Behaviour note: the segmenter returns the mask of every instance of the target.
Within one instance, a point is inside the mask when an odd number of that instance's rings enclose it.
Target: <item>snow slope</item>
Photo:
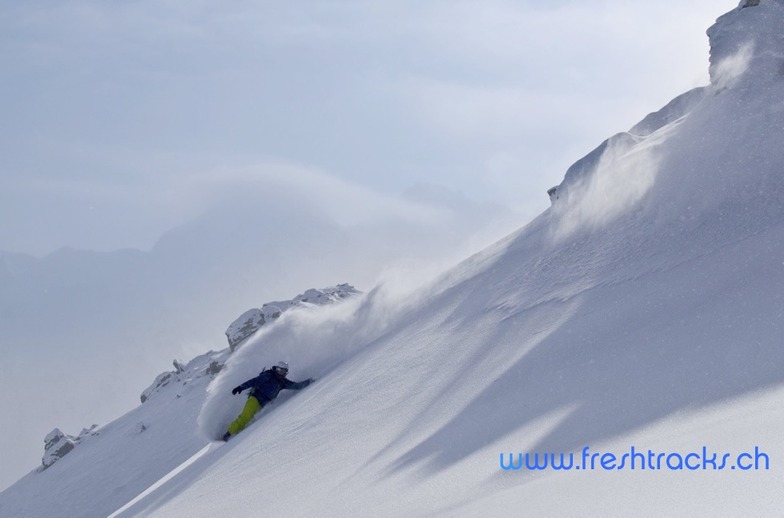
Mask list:
[[[259,171],[256,180],[236,189],[225,202],[209,208],[200,217],[163,235],[151,251],[122,250],[109,253],[62,249],[42,258],[0,252],[0,350],[8,367],[0,380],[0,391],[10,396],[0,398],[0,436],[18,435],[18,423],[25,422],[26,434],[10,444],[0,444],[0,490],[5,489],[40,458],[42,440],[54,426],[72,432],[92,423],[106,423],[137,405],[139,388],[173,358],[186,359],[222,342],[225,324],[246,308],[307,288],[347,280],[367,289],[394,264],[402,268],[426,262],[451,264],[515,228],[517,217],[506,209],[475,204],[455,193],[447,200],[424,191],[417,199],[384,197],[347,185],[325,188],[324,192],[340,191],[340,196],[310,199],[299,184],[326,180],[316,174],[302,178],[272,168]],[[291,193],[276,183],[262,180],[274,176],[299,186]],[[38,376],[31,384],[31,371]]]
[[[777,516],[784,507],[780,489],[784,446],[784,348],[782,344],[784,285],[784,74],[784,0],[761,0],[758,5],[732,10],[710,29],[712,83],[700,96],[647,120],[646,131],[613,138],[560,185],[553,206],[533,222],[410,295],[383,286],[352,302],[315,311],[292,311],[240,347],[208,388],[194,385],[180,398],[158,398],[106,427],[87,451],[88,441],[44,473],[30,475],[0,494],[0,515],[51,516],[102,516],[113,513],[196,453],[235,416],[242,402],[229,389],[283,356],[292,364],[291,379],[320,378],[302,392],[286,394],[231,442],[212,450],[123,512],[120,516],[354,516],[479,516],[529,514],[536,516]],[[710,461],[695,469],[503,470],[499,460],[501,454],[611,452],[619,457],[631,449],[686,456],[691,452],[764,453],[757,469],[713,469]],[[72,492],[66,485],[81,472],[101,472],[97,500]],[[128,431],[143,412],[161,421],[130,441],[108,438]],[[115,456],[112,467],[104,467],[109,448]],[[155,442],[140,439],[157,428]]]
[[[68,517],[106,516],[133,498],[155,482],[173,467],[180,464],[208,442],[198,431],[196,420],[210,378],[206,376],[184,386],[172,383],[162,388],[148,401],[117,420],[97,429],[97,435],[84,440],[72,451],[42,472],[33,471],[0,494],[0,516],[59,516]]]

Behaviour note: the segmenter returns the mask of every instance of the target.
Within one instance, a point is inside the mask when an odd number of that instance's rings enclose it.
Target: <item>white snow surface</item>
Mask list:
[[[685,114],[657,116],[661,126],[607,147],[590,172],[564,180],[561,199],[532,223],[411,294],[386,285],[339,305],[286,312],[275,325],[260,330],[230,357],[217,378],[201,377],[184,386],[168,385],[145,404],[108,425],[46,471],[27,475],[0,495],[0,516],[110,516],[191,516],[780,516],[784,505],[781,488],[784,449],[784,181],[784,40],[769,35],[784,25],[784,0],[760,0],[759,5],[732,10],[710,30],[714,68],[731,59],[732,80],[714,81]],[[526,452],[574,453],[578,458],[587,446],[590,452],[624,453],[635,450],[685,454],[706,450],[722,453],[765,452],[768,469],[504,471],[498,456]],[[281,358],[290,362],[290,379],[319,378],[303,391],[284,393],[246,429],[226,444],[204,448],[240,410],[245,397],[231,395],[230,389]],[[158,488],[124,508],[149,487],[169,476]]]

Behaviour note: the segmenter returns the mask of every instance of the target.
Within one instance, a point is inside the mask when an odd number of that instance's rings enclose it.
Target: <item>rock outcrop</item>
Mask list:
[[[307,304],[318,305],[332,304],[359,293],[354,287],[348,284],[341,284],[336,286],[319,289],[310,289],[290,300],[269,302],[265,304],[260,308],[254,308],[247,311],[234,321],[225,332],[231,351],[235,349],[243,342],[266,324],[278,318],[286,311],[294,307],[302,306]]]
[[[94,425],[88,429],[83,429],[81,433],[75,437],[64,433],[58,428],[53,429],[44,439],[45,445],[45,452],[43,457],[41,470],[45,470],[70,452],[81,442],[90,436],[97,434],[96,430],[99,425]]]
[[[206,376],[214,377],[223,368],[228,352],[215,352],[211,351],[203,355],[198,356],[186,364],[174,359],[173,364],[175,370],[164,372],[158,375],[153,383],[146,389],[142,393],[140,397],[142,403],[146,402],[152,395],[160,391],[165,387],[171,384],[179,384],[184,385],[196,379]]]

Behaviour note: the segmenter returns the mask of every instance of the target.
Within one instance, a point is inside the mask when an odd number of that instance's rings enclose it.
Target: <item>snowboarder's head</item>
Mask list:
[[[284,361],[280,361],[273,367],[273,371],[277,373],[279,375],[284,377],[287,375],[289,368],[288,364]]]

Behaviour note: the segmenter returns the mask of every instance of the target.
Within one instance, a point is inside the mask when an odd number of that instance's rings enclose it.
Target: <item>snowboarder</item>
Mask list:
[[[314,381],[314,377],[300,382],[294,382],[286,378],[289,369],[286,361],[281,361],[270,370],[264,370],[257,376],[232,389],[232,394],[236,395],[247,389],[251,389],[243,410],[233,423],[229,425],[228,430],[222,437],[223,441],[227,441],[231,436],[235,435],[245,428],[256,413],[268,403],[277,397],[278,393],[283,389],[299,390],[307,386]]]

